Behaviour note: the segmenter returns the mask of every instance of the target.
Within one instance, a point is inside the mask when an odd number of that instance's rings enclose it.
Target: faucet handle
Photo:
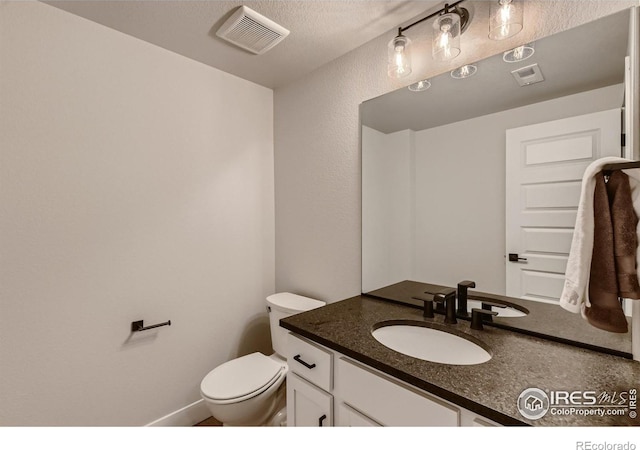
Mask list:
[[[490,301],[485,299],[481,299],[482,309],[486,311],[492,311],[492,307],[505,308],[506,308],[506,305],[495,302]],[[491,322],[493,321],[491,316],[499,314],[496,311],[496,314],[493,314],[487,318],[487,322]]]
[[[457,324],[456,315],[456,289],[452,288],[444,288],[434,294],[433,301],[437,303],[445,303],[445,323],[450,324]]]
[[[424,302],[423,313],[423,317],[428,318],[434,318],[434,305],[433,307],[434,300],[432,299],[427,299],[419,297],[413,296],[412,299],[418,300]]]
[[[483,330],[483,316],[487,316],[490,318],[498,314],[497,312],[485,309],[473,308],[472,309],[471,329],[478,330]]]
[[[455,300],[456,293],[456,289],[452,288],[444,288],[432,294],[433,296],[433,301],[437,303],[445,302],[449,299],[453,297]]]

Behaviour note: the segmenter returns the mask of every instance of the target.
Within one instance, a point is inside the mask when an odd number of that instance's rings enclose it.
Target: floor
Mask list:
[[[193,426],[222,426],[222,423],[217,420],[213,417],[209,417],[209,418],[202,421]]]

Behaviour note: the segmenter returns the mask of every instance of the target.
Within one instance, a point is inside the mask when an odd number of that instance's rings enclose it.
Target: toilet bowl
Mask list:
[[[267,297],[267,309],[269,313],[272,342],[274,353],[269,356],[256,352],[226,362],[209,372],[202,381],[200,388],[202,398],[214,417],[226,426],[247,426],[280,425],[286,419],[285,410],[285,381],[288,370],[286,356],[287,331],[279,326],[279,319],[295,314],[324,306],[325,302],[289,293],[279,293]]]
[[[282,396],[283,392],[278,392],[283,384],[288,369],[286,361],[266,356],[260,353],[254,353],[226,362],[210,372],[203,380],[201,384],[201,391],[202,397],[215,418],[226,425],[240,425],[253,426],[265,424],[274,413],[278,403],[278,393]]]

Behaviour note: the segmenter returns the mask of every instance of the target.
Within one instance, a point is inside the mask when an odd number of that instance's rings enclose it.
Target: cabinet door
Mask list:
[[[377,422],[384,426],[459,426],[460,420],[460,408],[450,404],[434,396],[402,384],[388,376],[374,372],[371,368],[345,358],[339,358],[336,366],[337,370],[335,379],[336,387],[335,393],[338,398]]]
[[[381,425],[377,422],[369,417],[352,408],[348,405],[342,402],[339,407],[338,426],[355,427],[380,427]]]
[[[301,378],[294,373],[289,372],[287,380],[287,426],[309,427],[328,426],[333,426],[333,396]]]
[[[494,422],[489,419],[467,410],[462,409],[461,422],[461,426],[466,427],[491,427],[502,426]]]

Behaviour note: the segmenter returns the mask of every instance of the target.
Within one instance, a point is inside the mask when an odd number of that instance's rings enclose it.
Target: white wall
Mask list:
[[[0,7],[0,255],[0,425],[143,425],[200,399],[199,382],[215,366],[239,354],[270,348],[264,297],[274,291],[273,100],[272,91],[52,7],[36,2],[1,2]],[[172,326],[130,336],[130,322],[141,319],[148,325],[171,319]]]
[[[359,103],[423,78],[427,78],[465,64],[638,4],[637,0],[629,1],[565,1],[559,2],[527,1],[525,5],[525,28],[521,33],[505,41],[486,40],[487,10],[480,2],[473,2],[476,13],[468,31],[461,38],[464,49],[461,55],[448,65],[415,58],[413,74],[399,85],[391,81],[386,76],[386,45],[397,34],[395,29],[322,67],[306,77],[275,91],[276,249],[276,290],[290,290],[328,301],[336,301],[359,294],[361,283],[361,191]],[[414,39],[415,55],[419,55],[420,39]]]
[[[413,234],[414,192],[414,152],[413,131],[407,130],[395,133],[385,134],[363,125],[362,130],[362,187],[363,191],[362,204],[363,225],[362,230],[362,290],[366,292],[412,278],[414,238]]]

